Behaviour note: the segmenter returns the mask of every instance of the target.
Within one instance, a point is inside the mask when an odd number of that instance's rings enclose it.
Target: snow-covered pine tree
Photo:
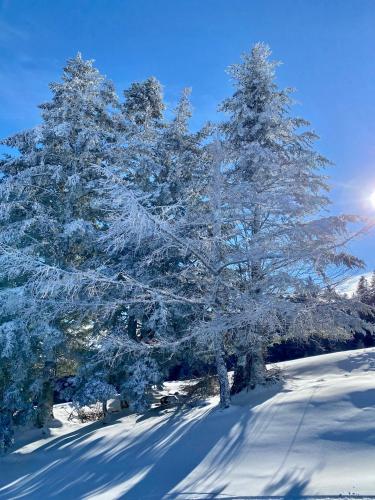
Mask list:
[[[153,334],[146,324],[147,310],[145,303],[150,303],[150,292],[146,282],[143,286],[137,262],[146,255],[150,248],[144,241],[141,246],[139,240],[134,238],[134,231],[130,230],[127,242],[120,248],[115,248],[114,242],[105,236],[96,244],[107,254],[97,275],[89,277],[100,303],[103,319],[97,323],[96,330],[104,333],[104,340],[95,354],[81,369],[77,381],[78,393],[74,396],[78,403],[88,402],[87,395],[100,399],[100,391],[104,400],[107,393],[116,389],[126,390],[125,383],[133,373],[140,373],[138,357],[148,365],[147,356],[141,346],[141,342],[151,342]],[[120,141],[112,150],[114,161],[112,165],[103,165],[102,190],[107,193],[111,201],[101,197],[96,200],[97,205],[106,213],[105,222],[105,235],[112,229],[114,220],[121,224],[119,208],[140,194],[144,203],[152,193],[152,182],[154,175],[156,146],[160,132],[164,125],[164,104],[161,84],[153,76],[144,81],[132,83],[124,92],[125,101],[120,105],[116,120],[118,126]],[[127,346],[121,354],[118,347],[119,343]],[[133,402],[128,390],[126,396],[128,402]],[[138,394],[132,387],[131,394]],[[106,384],[111,380],[111,388]],[[140,408],[141,403],[134,403]],[[145,270],[151,267],[146,265]]]
[[[375,271],[373,271],[371,275],[371,277],[369,287],[369,304],[373,306],[375,306]]]
[[[284,313],[276,313],[280,307],[285,308],[289,299],[305,290],[308,296],[313,299],[309,289],[311,280],[325,283],[333,268],[353,268],[362,264],[359,260],[340,250],[347,237],[347,224],[354,220],[351,216],[320,217],[318,213],[329,205],[327,180],[320,171],[328,164],[327,160],[315,151],[313,146],[317,136],[308,129],[309,124],[305,119],[290,117],[291,89],[280,90],[275,83],[275,70],[278,64],[270,60],[270,50],[266,45],[259,43],[248,53],[244,55],[242,63],[231,66],[229,70],[235,89],[234,94],[223,102],[221,110],[229,115],[227,121],[222,124],[226,151],[228,156],[228,176],[232,191],[232,216],[238,230],[232,239],[234,256],[227,264],[236,267],[241,288],[248,296],[249,315],[253,317],[249,324],[238,330],[234,343],[238,361],[235,372],[234,393],[265,378],[263,350],[270,338],[280,330],[279,322]],[[247,306],[245,301],[242,305],[244,312]]]
[[[72,276],[77,269],[83,272],[96,267],[99,249],[94,245],[98,234],[102,229],[103,212],[95,206],[95,199],[99,196],[105,197],[105,193],[98,191],[101,166],[110,162],[112,148],[116,142],[118,124],[113,118],[113,111],[118,105],[117,97],[111,84],[93,66],[92,61],[84,61],[80,54],[69,61],[64,69],[61,83],[51,83],[52,100],[42,105],[42,124],[34,129],[14,135],[2,142],[16,150],[17,154],[6,157],[0,166],[5,175],[0,184],[0,265],[2,278],[6,284],[2,292],[6,299],[1,305],[1,357],[22,373],[13,375],[2,391],[2,404],[14,412],[17,406],[6,403],[17,390],[24,400],[17,409],[38,402],[38,423],[42,426],[52,413],[53,381],[57,361],[69,355],[74,357],[72,350],[84,348],[83,340],[92,326],[92,316],[97,313],[86,298],[76,290]],[[64,296],[57,297],[62,281],[64,285]],[[25,306],[28,300],[33,307]]]
[[[0,294],[0,454],[8,448],[12,443],[14,424],[20,425],[26,423],[33,418],[33,404],[36,394],[41,391],[40,383],[42,375],[41,359],[50,357],[48,352],[60,343],[59,332],[52,330],[41,314],[37,303],[25,294],[22,282],[18,283],[11,280],[2,283]],[[30,318],[28,322],[25,317],[25,310]]]
[[[365,304],[371,306],[375,306],[375,272],[372,272],[371,277],[367,277],[363,275],[359,279],[355,293],[355,298]]]
[[[119,276],[124,288],[128,290],[128,302],[119,306],[111,326],[111,332],[93,361],[117,378],[117,385],[121,385],[125,397],[129,397],[129,389],[135,394],[133,377],[150,374],[150,384],[143,382],[144,391],[139,391],[137,401],[130,401],[139,409],[143,404],[141,396],[147,396],[148,386],[155,382],[155,366],[163,364],[164,370],[170,365],[169,360],[176,344],[188,328],[195,302],[189,298],[192,294],[192,282],[186,276],[191,265],[185,244],[192,229],[188,226],[180,227],[180,222],[184,221],[202,192],[202,171],[205,165],[205,152],[201,142],[207,137],[207,129],[192,134],[188,128],[188,121],[191,114],[188,89],[184,91],[172,119],[168,121],[158,113],[142,111],[141,106],[148,110],[149,102],[158,103],[157,110],[163,110],[161,93],[156,100],[156,90],[161,88],[154,79],[151,87],[146,80],[145,85],[132,84],[131,103],[124,102],[125,117],[132,123],[126,129],[128,134],[117,165],[124,165],[109,170],[105,188],[112,196],[112,211],[106,223],[108,228],[102,240],[107,252],[106,270],[112,275]],[[105,360],[116,360],[110,367]],[[137,99],[136,90],[142,95]],[[124,94],[129,100],[129,91]]]
[[[351,302],[359,304],[357,306],[360,316],[363,320],[363,325],[360,325],[359,328],[354,329],[354,338],[356,347],[366,347],[374,345],[375,319],[375,273],[373,272],[369,280],[364,274],[359,279],[356,290],[352,297]]]
[[[365,276],[362,275],[359,280],[358,283],[356,291],[356,295],[358,299],[365,303],[367,303],[369,298],[370,290],[370,286],[371,286]]]

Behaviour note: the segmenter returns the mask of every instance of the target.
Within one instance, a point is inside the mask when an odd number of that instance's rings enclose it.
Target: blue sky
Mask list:
[[[375,210],[366,199],[375,187],[375,0],[43,0],[0,0],[0,137],[37,124],[39,117],[37,104],[49,98],[48,82],[59,79],[65,60],[80,50],[85,58],[95,58],[98,69],[113,80],[119,92],[132,81],[154,75],[163,83],[167,102],[172,106],[184,86],[193,87],[192,99],[195,110],[193,125],[198,126],[206,120],[217,118],[216,105],[232,90],[224,68],[240,59],[240,55],[258,41],[264,41],[271,46],[275,58],[284,62],[278,73],[278,84],[297,88],[295,113],[310,120],[314,129],[321,137],[318,147],[336,165],[329,171],[332,187],[333,211],[375,215]],[[355,253],[366,260],[368,270],[375,268],[375,232],[350,246]]]

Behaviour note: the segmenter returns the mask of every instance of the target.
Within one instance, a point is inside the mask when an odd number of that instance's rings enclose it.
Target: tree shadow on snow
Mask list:
[[[278,480],[271,483],[265,488],[264,493],[269,495],[278,493],[281,488],[284,492],[281,498],[289,499],[302,498],[306,492],[307,486],[309,485],[312,474],[312,472],[308,473],[306,471],[300,470],[295,469],[294,471],[286,473]]]
[[[345,372],[350,373],[354,371],[359,370],[363,372],[375,371],[375,351],[371,350],[362,352],[360,351],[351,353],[347,358],[338,362],[337,366]]]
[[[271,405],[268,412],[262,412],[261,423],[252,408],[267,401],[281,389],[277,386],[263,395],[257,395],[253,406],[234,407],[221,411],[211,406],[199,410],[181,409],[156,417],[151,413],[121,427],[115,422],[105,427],[99,422],[91,424],[60,437],[51,440],[29,454],[12,453],[0,462],[0,498],[9,499],[20,495],[30,498],[81,498],[91,494],[110,494],[111,489],[119,486],[115,496],[129,500],[173,498],[173,493],[181,482],[202,462],[219,442],[218,452],[211,461],[207,476],[230,464],[243,440],[246,427],[250,425],[258,436],[263,434],[274,417],[275,408]],[[227,485],[222,479],[220,484],[212,485],[208,493],[202,493],[202,498],[219,498]],[[121,497],[122,490],[127,492]]]

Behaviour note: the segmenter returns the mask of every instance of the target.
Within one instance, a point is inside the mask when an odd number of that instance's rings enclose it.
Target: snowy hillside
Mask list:
[[[357,289],[359,281],[360,281],[361,277],[364,277],[368,282],[369,283],[371,282],[372,272],[366,272],[368,273],[364,273],[353,276],[347,279],[337,287],[337,291],[342,294],[346,294],[350,297],[352,297],[355,293]]]
[[[229,498],[298,498],[311,495],[315,498],[356,495],[375,497],[375,348],[319,356],[280,364],[284,377],[284,383],[258,392],[238,396],[231,409],[218,411],[215,398],[198,407],[187,410],[171,410],[140,416],[129,415],[118,419],[106,427],[99,423],[82,425],[61,422],[62,427],[53,429],[52,437],[19,447],[0,461],[0,498],[61,498],[66,499],[89,498],[101,499],[124,498],[129,500],[175,498],[182,499]],[[58,411],[61,418],[65,417],[61,406]]]

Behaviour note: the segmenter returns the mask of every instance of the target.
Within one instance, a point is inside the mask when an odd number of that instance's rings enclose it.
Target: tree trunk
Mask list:
[[[249,352],[244,355],[239,356],[234,372],[234,378],[231,390],[232,395],[236,394],[244,390],[254,389],[256,385],[264,383],[266,376],[266,369],[263,351],[263,346],[259,343]]]
[[[138,324],[137,320],[134,316],[130,315],[128,317],[128,325],[127,323],[128,334],[131,339],[136,339],[137,335],[137,328]]]
[[[221,350],[217,350],[216,355],[216,362],[217,374],[219,383],[220,391],[220,408],[228,408],[230,405],[230,389],[227,369],[223,354]]]
[[[221,249],[222,227],[223,223],[221,210],[222,204],[221,196],[222,186],[222,178],[221,167],[223,160],[223,151],[219,141],[215,141],[215,157],[212,181],[211,187],[212,191],[210,196],[212,213],[213,218],[212,223],[212,259],[215,269],[222,261]],[[222,332],[215,337],[214,344],[214,351],[218,378],[220,389],[220,404],[221,408],[226,408],[230,406],[230,388],[227,369],[224,357],[224,346]],[[222,308],[219,298],[220,282],[219,275],[215,272],[212,277],[213,278],[211,303],[214,311],[213,317],[217,316],[216,311]]]
[[[11,410],[1,409],[0,407],[0,457],[10,448],[13,443],[14,432],[13,431],[13,419]]]
[[[256,385],[260,384],[264,384],[266,377],[266,368],[264,354],[264,349],[262,343],[258,343],[255,347],[252,352],[252,360],[250,372],[249,385],[251,389],[254,389]]]
[[[103,400],[102,403],[102,409],[103,415],[102,420],[103,424],[109,424],[111,419],[110,414],[108,411],[107,400]]]
[[[238,393],[242,391],[247,386],[250,376],[249,376],[251,361],[251,356],[249,353],[245,355],[239,355],[237,361],[234,371],[233,383],[231,389],[231,394],[233,395]]]
[[[45,426],[47,422],[54,418],[53,412],[54,394],[54,387],[55,371],[56,365],[54,361],[46,361],[43,370],[43,374],[42,389],[40,399],[38,405],[36,421],[37,426],[41,428]]]

